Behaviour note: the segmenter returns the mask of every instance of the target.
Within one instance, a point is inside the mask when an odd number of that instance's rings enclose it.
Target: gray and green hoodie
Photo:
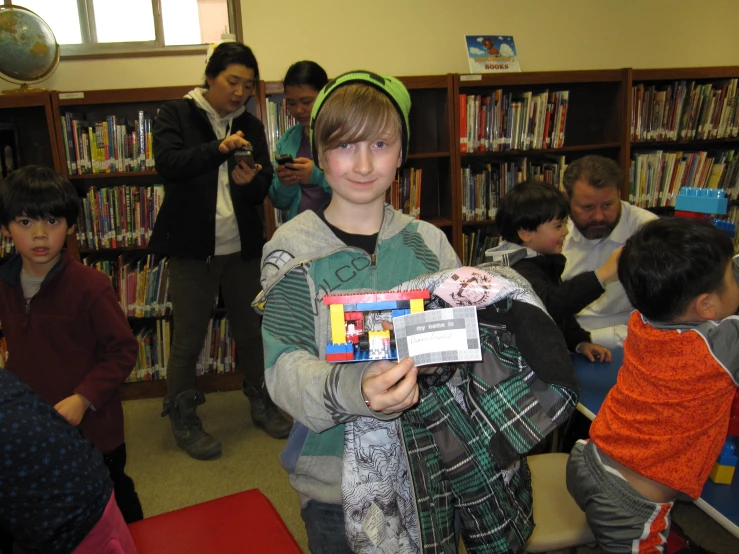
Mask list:
[[[398,416],[387,416],[372,411],[365,405],[361,392],[361,377],[369,363],[330,364],[325,361],[325,348],[331,337],[329,309],[321,302],[324,295],[385,291],[419,275],[459,266],[458,258],[443,232],[429,223],[412,219],[386,205],[374,255],[344,244],[313,211],[306,211],[279,228],[270,242],[264,246],[261,270],[262,292],[254,303],[264,311],[263,332],[266,384],[274,402],[297,421],[281,455],[282,464],[288,472],[291,485],[300,493],[303,506],[311,499],[336,504],[342,504],[341,485],[344,442],[344,424],[362,415],[388,420]]]

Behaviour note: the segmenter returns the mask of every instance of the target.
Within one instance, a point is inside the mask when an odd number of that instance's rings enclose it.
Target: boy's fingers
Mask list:
[[[405,377],[414,366],[414,361],[410,358],[406,358],[397,364],[393,364],[391,367],[384,371],[381,371],[375,376],[374,381],[371,385],[376,394],[379,394],[390,389],[404,377]]]

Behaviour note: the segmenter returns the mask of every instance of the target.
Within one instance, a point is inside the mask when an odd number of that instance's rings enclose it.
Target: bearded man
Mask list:
[[[622,247],[628,238],[645,223],[658,217],[652,213],[622,201],[620,192],[624,177],[619,165],[611,159],[596,155],[589,155],[572,162],[567,168],[563,177],[563,185],[570,204],[569,234],[565,240],[562,253],[568,259],[561,279],[567,280],[587,271],[593,271],[601,267],[614,251]],[[577,315],[579,325],[591,333],[592,342],[611,348],[621,348],[626,335],[626,326],[632,307],[621,284],[616,281],[605,286],[606,292]]]

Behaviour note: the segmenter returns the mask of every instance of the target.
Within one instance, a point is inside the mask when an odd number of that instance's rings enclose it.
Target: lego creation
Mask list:
[[[331,340],[326,347],[326,361],[330,363],[342,363],[373,360],[398,359],[393,333],[388,330],[366,330],[366,318],[372,312],[390,312],[391,318],[424,311],[424,301],[430,298],[429,290],[412,290],[412,291],[357,294],[327,295],[321,300],[330,309]]]
[[[675,207],[675,217],[687,218],[707,221],[728,234],[732,239],[735,235],[735,225],[729,222],[715,219],[712,214],[726,215],[728,207],[728,199],[722,189],[709,189],[682,187],[677,197]]]

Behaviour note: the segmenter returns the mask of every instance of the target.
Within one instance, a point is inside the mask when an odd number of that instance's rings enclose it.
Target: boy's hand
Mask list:
[[[585,342],[578,344],[576,351],[588,358],[592,362],[598,361],[603,363],[607,363],[611,361],[612,357],[611,351],[605,347],[597,344]]]
[[[369,407],[374,411],[383,413],[388,415],[404,411],[418,402],[419,390],[416,382],[418,370],[411,358],[406,358],[398,363],[388,360],[381,360],[371,363],[366,369],[362,378],[362,393],[369,403]]]
[[[75,394],[58,402],[54,407],[60,415],[62,415],[71,425],[75,426],[79,425],[86,411],[90,405],[90,401],[80,394]]]
[[[617,272],[618,268],[618,261],[623,247],[620,247],[614,251],[602,267],[594,272],[604,286],[617,280],[618,276]]]

